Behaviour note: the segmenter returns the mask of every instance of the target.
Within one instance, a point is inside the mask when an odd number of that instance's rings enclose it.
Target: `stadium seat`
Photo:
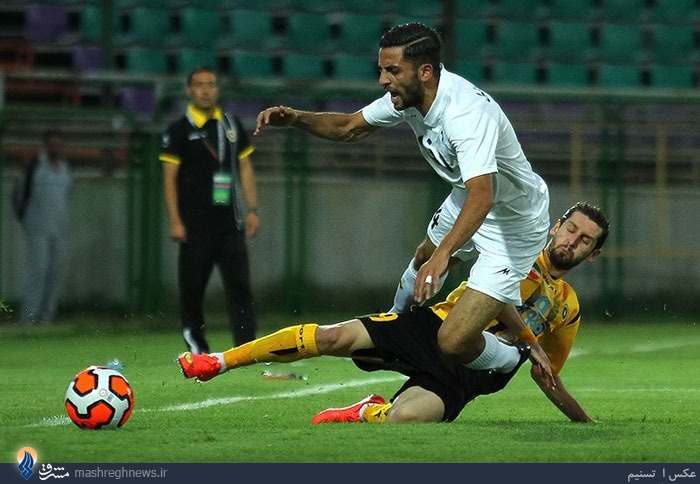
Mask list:
[[[637,65],[633,64],[601,64],[598,69],[597,74],[597,85],[601,87],[610,88],[634,88],[642,87],[641,74]]]
[[[493,7],[489,2],[482,0],[454,0],[455,10],[457,18],[472,18],[483,19],[489,17],[492,13]]]
[[[64,6],[58,5],[31,4],[27,5],[24,14],[24,26],[23,37],[30,43],[49,43],[58,41],[68,32],[69,18],[68,12]]]
[[[546,17],[551,20],[577,22],[590,20],[595,17],[596,11],[595,0],[549,0],[546,11]]]
[[[640,62],[644,57],[644,42],[643,33],[640,27],[636,25],[604,24],[600,27],[599,36],[599,44],[596,57],[603,62],[623,64],[622,63]]]
[[[79,18],[79,35],[81,43],[92,43],[97,44],[101,42],[102,38],[102,32],[103,12],[100,7],[87,6],[80,9]],[[120,38],[119,24],[119,20],[116,14],[112,17],[112,30],[115,39]]]
[[[539,56],[539,25],[535,22],[525,22],[504,20],[496,23],[496,31],[493,54],[500,60],[512,61],[516,60],[523,61],[531,61],[535,59]],[[461,36],[457,38],[461,41]]]
[[[275,37],[272,21],[270,14],[266,11],[247,10],[242,9],[238,10],[232,10],[229,18],[230,32],[222,40],[230,49],[246,49],[265,50],[271,46]]]
[[[485,20],[477,19],[470,19],[458,18],[455,22],[455,38],[457,41],[455,56],[459,59],[480,59],[489,55],[488,32],[488,28]]]
[[[137,74],[166,74],[168,70],[167,55],[165,51],[157,48],[143,47],[130,47],[124,51],[125,68],[128,73]]]
[[[188,7],[181,10],[179,14],[180,18],[180,30],[174,38],[175,44],[191,47],[210,47],[216,45],[221,39],[221,14],[217,11],[200,8],[192,8]]]
[[[293,11],[319,13],[327,13],[334,12],[340,8],[341,6],[338,1],[334,0],[289,0],[289,8]]]
[[[291,13],[288,18],[285,46],[293,52],[313,52],[317,53],[324,52],[328,52],[333,49],[330,25],[327,15],[323,14],[301,12],[303,13]]]
[[[571,64],[557,63],[551,63],[547,66],[546,73],[546,84],[553,87],[585,87],[589,85],[590,79],[589,69],[587,65],[582,63]]]
[[[654,0],[654,5],[651,11],[651,22],[667,23],[690,24],[699,21],[699,11],[695,0]]]
[[[533,85],[537,84],[537,67],[534,63],[518,62],[512,62],[496,61],[492,64],[491,75],[491,81],[498,84],[509,85]]]
[[[666,65],[652,64],[649,69],[650,86],[657,88],[677,88],[681,89],[694,87],[696,83],[694,72],[690,65]]]
[[[162,8],[140,7],[135,7],[129,13],[129,28],[123,35],[123,43],[147,46],[160,46],[164,45],[169,33],[170,26],[169,11]]]
[[[121,108],[137,116],[145,116],[150,117],[155,113],[157,106],[157,102],[155,88],[150,85],[131,85],[121,88],[119,95],[120,105]]]
[[[443,1],[409,0],[394,0],[394,10],[404,16],[414,16],[441,19],[443,15]]]
[[[548,44],[546,50],[546,56],[548,60],[555,62],[570,63],[581,62],[590,59],[592,52],[592,48],[591,29],[588,23],[582,22],[563,22],[553,21],[548,23],[546,31],[548,34]]]
[[[544,12],[543,7],[543,2],[540,0],[499,0],[494,8],[494,13],[497,17],[521,21],[536,20],[540,18]]]
[[[177,73],[181,75],[187,75],[194,69],[201,66],[206,66],[216,70],[218,68],[218,64],[215,52],[211,49],[203,48],[197,48],[183,47],[178,51],[177,58]]]
[[[374,14],[344,13],[339,19],[339,34],[337,42],[337,48],[339,52],[356,53],[372,53],[376,56],[378,48],[378,42],[383,32],[382,18]]]
[[[392,9],[393,5],[392,1],[362,0],[354,0],[349,2],[343,2],[342,9],[344,12],[380,15]]]
[[[274,60],[271,54],[263,53],[259,52],[243,51],[236,50],[231,53],[230,60],[230,73],[235,77],[241,79],[253,79],[270,78],[274,76]]]
[[[448,70],[452,71],[464,77],[475,85],[480,85],[485,81],[484,68],[482,61],[478,60],[464,59],[457,59],[453,66],[448,66]]]
[[[72,63],[73,69],[79,72],[83,72],[98,71],[104,67],[104,60],[102,50],[99,46],[84,46],[77,46],[72,49]]]
[[[332,57],[332,67],[333,78],[342,81],[358,81],[377,82],[378,78],[378,72],[376,56],[358,55],[344,54],[340,53]]]
[[[282,63],[282,73],[285,78],[292,80],[322,80],[325,76],[325,67],[323,59],[316,55],[310,54],[291,53],[284,56]]]
[[[695,34],[691,25],[679,25],[655,24],[651,26],[651,43],[650,52],[652,62],[667,64],[683,64],[695,60]]]
[[[619,24],[623,23],[632,24],[637,24],[646,20],[648,16],[648,12],[646,6],[646,0],[603,0],[597,11],[599,20],[603,22],[609,22]]]

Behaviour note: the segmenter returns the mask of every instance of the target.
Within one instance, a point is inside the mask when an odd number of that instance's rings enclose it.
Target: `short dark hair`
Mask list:
[[[607,239],[610,229],[610,223],[607,217],[601,208],[586,202],[579,201],[567,210],[560,218],[560,222],[563,222],[572,216],[572,214],[576,212],[581,212],[597,224],[602,230],[601,234],[596,242],[594,250],[600,249]]]
[[[215,70],[209,66],[203,65],[204,66],[199,66],[195,68],[188,74],[187,79],[187,85],[190,86],[192,82],[193,77],[197,74],[204,72],[212,73],[213,75],[217,76],[217,74]]]
[[[398,25],[393,27],[384,34],[379,41],[380,48],[399,47],[403,47],[403,57],[408,61],[417,66],[424,64],[431,64],[435,75],[439,76],[441,60],[442,42],[440,34],[435,30],[422,23],[414,22]]]

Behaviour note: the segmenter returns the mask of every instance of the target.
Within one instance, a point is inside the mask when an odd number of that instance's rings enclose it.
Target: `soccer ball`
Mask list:
[[[68,415],[73,423],[82,428],[91,429],[115,429],[124,425],[131,415],[134,405],[134,397],[132,388],[124,376],[118,371],[102,366],[91,366],[77,374],[68,387],[65,397],[65,405]]]

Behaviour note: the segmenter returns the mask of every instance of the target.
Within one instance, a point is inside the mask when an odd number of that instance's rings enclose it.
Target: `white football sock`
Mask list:
[[[415,303],[414,294],[414,287],[417,275],[417,270],[414,268],[415,258],[413,258],[404,272],[397,287],[392,308],[387,312],[394,313],[401,313],[407,310]],[[435,293],[440,291],[450,271],[446,271],[439,279],[435,288]]]
[[[520,359],[520,354],[517,348],[503,343],[494,335],[488,332],[482,332],[485,342],[485,346],[483,352],[474,360],[463,365],[469,368],[476,370],[486,370],[493,369],[499,373],[508,373],[514,369]]]
[[[210,356],[217,358],[221,365],[221,370],[220,368],[219,373],[223,373],[227,371],[227,367],[223,353],[210,353]]]

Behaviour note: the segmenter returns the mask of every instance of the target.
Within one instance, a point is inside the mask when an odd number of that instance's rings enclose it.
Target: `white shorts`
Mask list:
[[[471,269],[466,286],[486,294],[504,303],[517,305],[521,305],[520,282],[526,277],[546,243],[549,230],[548,199],[545,208],[537,219],[516,227],[511,224],[505,228],[487,220],[482,225],[470,240],[452,255],[463,261],[476,260]],[[459,193],[451,192],[433,216],[428,226],[427,235],[434,245],[438,246],[445,236],[452,228],[462,208],[464,197]]]

